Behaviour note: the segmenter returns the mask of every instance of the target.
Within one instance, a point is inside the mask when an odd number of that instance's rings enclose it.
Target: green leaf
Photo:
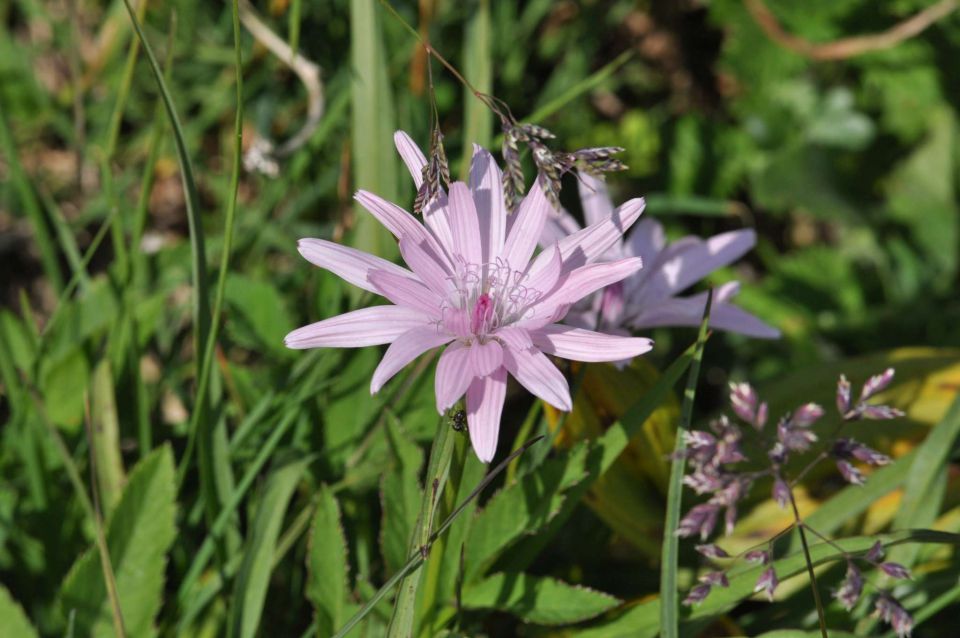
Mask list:
[[[156,634],[152,623],[162,603],[167,552],[176,537],[175,517],[174,466],[171,448],[166,445],[155,450],[134,468],[118,504],[107,525],[106,539],[115,576],[125,628],[130,636],[148,636]],[[82,555],[67,575],[60,594],[60,604],[65,617],[75,612],[76,634],[83,636],[113,636],[112,617],[98,552],[95,546]]]
[[[301,476],[311,459],[306,458],[288,462],[271,473],[258,506],[256,517],[243,550],[243,560],[235,582],[228,634],[233,637],[249,638],[256,635],[263,609],[274,561],[274,552],[285,512]]]
[[[821,543],[810,546],[812,562],[817,565],[843,560],[844,554],[867,552],[878,539],[888,547],[906,543],[960,544],[960,535],[930,530],[905,530],[885,535],[856,537],[837,540],[833,544]],[[728,575],[730,584],[728,588],[715,587],[702,604],[692,608],[685,608],[681,622],[701,624],[731,609],[744,600],[753,595],[753,588],[764,566],[744,566],[730,569]],[[652,638],[659,634],[660,600],[655,599],[632,606],[624,614],[578,633],[578,638]],[[772,563],[780,582],[807,571],[805,558],[802,552],[796,552]]]
[[[917,449],[906,478],[903,495],[893,525],[894,530],[917,526],[930,527],[939,515],[947,485],[947,466],[956,442],[960,434],[960,394],[958,394],[948,413],[940,423],[932,429],[926,439]],[[914,545],[905,545],[891,552],[890,559],[910,568],[916,560],[918,547]]]
[[[345,602],[348,589],[348,579],[347,546],[343,531],[339,505],[332,491],[326,486],[321,486],[311,531],[307,559],[308,578],[306,586],[306,595],[313,604],[316,612],[317,636],[321,638],[325,636],[330,636],[338,629],[345,619]]]
[[[573,586],[552,578],[518,574],[497,573],[465,590],[463,596],[463,607],[469,609],[493,609],[510,613],[526,621],[546,625],[559,625],[579,622],[599,615],[619,605],[621,601],[610,595],[584,587]]]
[[[273,283],[258,280],[236,273],[230,273],[226,281],[226,299],[232,311],[229,326],[232,335],[242,345],[257,350],[265,347],[274,354],[287,357],[293,352],[284,346],[283,339],[294,327],[284,298]]]
[[[41,364],[40,379],[39,385],[47,415],[52,422],[70,432],[77,431],[80,427],[83,415],[83,399],[89,377],[89,365],[81,347],[74,347],[61,357],[46,357]]]
[[[39,635],[36,630],[32,625],[24,611],[15,599],[14,599],[6,588],[0,585],[0,626],[7,635],[19,638],[32,638]]]
[[[96,455],[97,485],[101,495],[101,505],[108,516],[120,498],[125,480],[120,448],[120,430],[110,361],[105,359],[98,364],[94,370],[92,382],[92,433],[93,445]]]
[[[388,64],[375,0],[350,0],[350,32],[352,74],[352,164],[357,188],[368,190],[394,203],[398,197],[398,166],[392,143],[395,122],[393,98],[387,74]],[[352,244],[360,250],[389,259],[398,255],[397,245],[387,230],[376,221],[374,217],[357,205]]]
[[[381,550],[388,573],[396,573],[409,559],[408,544],[416,522],[421,500],[422,492],[418,476],[422,460],[422,452],[409,440],[392,419],[387,419],[387,424],[390,444],[395,460],[394,468],[382,476],[381,499],[383,515],[380,537]]]

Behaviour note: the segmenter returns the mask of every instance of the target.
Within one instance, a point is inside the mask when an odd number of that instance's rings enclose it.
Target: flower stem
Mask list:
[[[820,630],[823,638],[829,638],[825,618],[824,608],[818,588],[812,560],[807,542],[804,523],[800,516],[793,492],[792,488],[788,490],[790,501],[796,524],[800,537],[813,595],[817,611]]]

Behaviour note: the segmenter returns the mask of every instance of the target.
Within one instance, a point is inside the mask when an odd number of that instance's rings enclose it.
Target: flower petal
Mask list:
[[[524,271],[540,238],[547,215],[553,211],[553,207],[546,198],[537,180],[519,205],[518,210],[514,215],[515,219],[505,243],[502,257],[510,266],[514,270]]]
[[[356,310],[296,329],[287,335],[284,340],[286,346],[293,349],[302,349],[320,347],[362,347],[389,343],[408,330],[428,324],[429,320],[423,313],[409,308],[392,305],[384,305]]]
[[[310,262],[333,273],[351,284],[368,291],[377,292],[366,278],[371,270],[384,270],[403,277],[414,278],[412,273],[397,265],[374,255],[322,239],[305,238],[299,240],[297,246],[301,255]]]
[[[503,364],[503,348],[496,340],[490,340],[485,343],[474,342],[470,347],[470,363],[474,377],[485,377],[492,373]]]
[[[493,157],[489,152],[478,145],[474,144],[474,152],[471,164],[469,179],[469,187],[476,205],[482,248],[482,263],[492,262],[502,251],[505,239],[505,228],[507,213],[503,195],[501,171]]]
[[[756,241],[756,233],[749,228],[720,234],[703,241],[699,241],[662,263],[650,277],[665,278],[666,289],[671,295],[682,291],[715,270],[729,264],[738,259],[753,247]]]
[[[426,242],[419,242],[411,237],[403,237],[399,243],[401,254],[405,262],[428,287],[442,297],[446,297],[451,288],[450,274],[446,271],[443,265],[443,259],[435,255],[426,247]]]
[[[394,134],[394,142],[397,150],[413,179],[417,189],[419,189],[423,182],[422,169],[427,163],[426,158],[419,147],[405,131],[397,130]]]
[[[436,326],[422,326],[411,329],[397,337],[387,350],[373,374],[371,381],[371,394],[378,392],[388,380],[409,363],[428,350],[445,344],[451,341],[453,337],[437,330]]]
[[[423,243],[436,255],[443,258],[445,267],[452,273],[453,269],[442,241],[438,242],[437,237],[407,211],[393,203],[367,191],[358,190],[353,197],[399,240],[407,236],[411,237],[418,242]],[[425,210],[423,218],[427,219]],[[445,201],[446,195],[442,195]]]
[[[445,251],[447,255],[453,255],[454,247],[453,237],[448,214],[449,203],[447,194],[441,190],[436,197],[427,204],[422,212],[424,222],[431,231]]]
[[[578,268],[594,261],[605,253],[620,240],[626,232],[641,215],[645,207],[645,201],[642,197],[628,201],[617,208],[611,216],[572,234],[560,241],[559,245],[566,269]]]
[[[652,349],[653,341],[646,338],[614,336],[578,328],[554,324],[530,332],[535,346],[545,353],[576,361],[591,362],[617,361],[641,355]]]
[[[524,279],[522,284],[530,290],[538,291],[542,298],[553,290],[563,272],[563,264],[556,242],[542,251],[534,260],[529,267],[529,271],[535,274]]]
[[[435,392],[438,412],[442,414],[457,402],[463,395],[473,379],[472,368],[469,364],[470,348],[456,341],[444,350],[438,361],[435,380]]]
[[[481,379],[474,379],[467,389],[466,407],[469,431],[472,445],[480,461],[488,464],[495,455],[499,434],[500,424],[506,393],[506,370],[501,367],[492,374]]]
[[[662,224],[654,218],[646,217],[637,223],[627,239],[627,248],[630,254],[641,257],[649,268],[655,264],[656,256],[663,250],[666,244],[666,237]]]
[[[605,182],[603,179],[585,172],[578,172],[578,190],[583,208],[585,223],[589,226],[603,221],[611,216],[615,210]]]
[[[775,339],[780,337],[780,331],[767,324],[755,316],[725,301],[734,295],[738,282],[730,282],[717,290],[711,312],[709,325],[713,328],[737,333],[756,338]],[[692,296],[666,299],[635,316],[628,322],[633,328],[640,329],[667,326],[699,326],[702,320],[707,293],[701,293]]]
[[[484,264],[481,242],[481,236],[476,206],[467,185],[461,182],[455,182],[450,185],[449,202],[449,212],[454,248],[454,254],[462,257],[469,264]]]
[[[543,300],[544,305],[552,307],[562,304],[571,304],[611,284],[618,282],[640,270],[643,261],[638,257],[632,257],[613,262],[592,264],[580,267],[574,270],[561,280],[555,291],[548,297]]]
[[[509,338],[504,338],[508,345],[504,350],[503,362],[505,367],[525,389],[560,410],[568,411],[573,407],[567,380],[558,368],[542,352],[531,346],[524,347],[522,341],[514,344],[509,343]],[[529,336],[525,342],[530,343]]]
[[[547,216],[539,241],[540,245],[545,247],[558,242],[581,229],[580,225],[572,215],[565,210],[562,209],[555,214]]]
[[[377,293],[382,295],[396,305],[412,308],[429,317],[440,318],[443,304],[443,298],[418,280],[400,276],[388,271],[374,270],[367,277]]]

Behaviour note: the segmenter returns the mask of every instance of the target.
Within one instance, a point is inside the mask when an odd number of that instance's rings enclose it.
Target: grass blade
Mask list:
[[[685,434],[690,428],[702,355],[708,334],[708,327],[713,295],[712,288],[708,293],[697,342],[690,367],[681,410],[681,419],[676,434],[674,450],[668,487],[661,565],[661,576],[660,583],[661,599],[660,618],[662,637],[667,638],[676,638],[679,634],[679,600],[677,578],[679,539],[676,532],[680,517],[685,461],[682,456],[686,446]]]
[[[479,91],[486,94],[492,94],[492,64],[490,10],[489,0],[480,0],[473,16],[467,25],[463,48],[464,76]],[[464,86],[464,116],[463,155],[460,171],[461,179],[466,181],[472,156],[472,144],[476,143],[484,147],[489,147],[493,128],[493,115],[489,108],[474,96],[470,89]]]
[[[352,162],[355,187],[369,190],[389,201],[396,201],[398,194],[398,164],[390,146],[395,123],[393,99],[387,74],[388,68],[380,23],[373,0],[350,0],[351,62],[354,73],[351,86],[352,100]],[[386,230],[370,215],[358,206],[352,238],[353,246],[363,251],[389,259],[395,257],[398,251],[396,243]]]

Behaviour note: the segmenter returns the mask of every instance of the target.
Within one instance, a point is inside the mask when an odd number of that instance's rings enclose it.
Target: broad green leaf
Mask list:
[[[0,584],[0,627],[2,627],[6,635],[18,638],[33,638],[39,635],[22,608],[5,587]]]
[[[235,581],[228,633],[232,637],[249,638],[257,634],[273,566],[277,540],[289,502],[304,470],[310,462],[310,457],[288,462],[272,472],[267,482],[257,508],[257,514],[243,549],[243,561]]]
[[[949,108],[939,108],[926,115],[929,125],[928,137],[893,173],[886,187],[891,212],[895,218],[910,227],[915,238],[933,262],[950,275],[956,272],[958,262],[956,246],[960,240],[960,214],[955,197],[956,179],[955,155],[956,119]]]
[[[347,546],[342,525],[339,505],[332,491],[326,486],[321,486],[311,530],[307,558],[308,578],[306,586],[306,594],[315,607],[318,638],[332,635],[345,620],[345,605],[348,589],[348,573]]]
[[[588,474],[587,464],[588,454],[586,445],[581,444],[566,453],[546,462],[536,470],[522,477],[493,496],[472,524],[466,547],[466,581],[470,582],[481,576],[499,555],[524,535],[533,534],[545,525],[556,515],[565,499],[565,493],[585,479]]]
[[[350,0],[350,59],[352,67],[352,163],[356,188],[368,190],[385,199],[396,202],[399,194],[397,157],[393,148],[393,136],[395,124],[393,97],[389,82],[387,56],[383,42],[379,9],[376,0]],[[358,249],[389,259],[398,255],[397,245],[387,230],[358,204],[355,208],[355,223],[352,235],[352,244]]]
[[[558,625],[580,622],[594,617],[618,606],[622,602],[612,596],[592,589],[567,584],[553,578],[532,576],[527,574],[497,573],[466,589],[463,594],[463,607],[469,609],[491,609],[510,613],[528,622],[547,625]]]
[[[55,424],[70,432],[74,432],[80,429],[83,416],[83,401],[89,378],[89,364],[81,347],[75,347],[62,356],[55,359],[48,357],[42,361],[40,375],[40,388],[48,418]]]
[[[422,492],[419,480],[419,473],[422,462],[422,453],[406,436],[392,420],[388,418],[387,423],[390,444],[394,458],[394,467],[384,474],[381,485],[381,500],[383,515],[380,536],[381,549],[388,574],[396,573],[406,563],[409,556],[408,544],[416,522],[421,500]]]
[[[226,299],[231,308],[231,321],[227,324],[232,337],[248,348],[256,350],[265,348],[277,355],[288,356],[292,352],[283,345],[283,337],[294,328],[286,302],[273,283],[259,280],[237,273],[231,273],[226,280]]]
[[[153,621],[162,603],[167,552],[175,538],[175,489],[173,457],[169,445],[155,449],[134,468],[117,506],[107,524],[106,539],[115,576],[125,627],[130,636],[148,636],[156,634]],[[81,556],[67,575],[60,594],[60,605],[65,618],[75,612],[76,634],[84,636],[113,636],[112,617],[98,551],[94,546]]]

